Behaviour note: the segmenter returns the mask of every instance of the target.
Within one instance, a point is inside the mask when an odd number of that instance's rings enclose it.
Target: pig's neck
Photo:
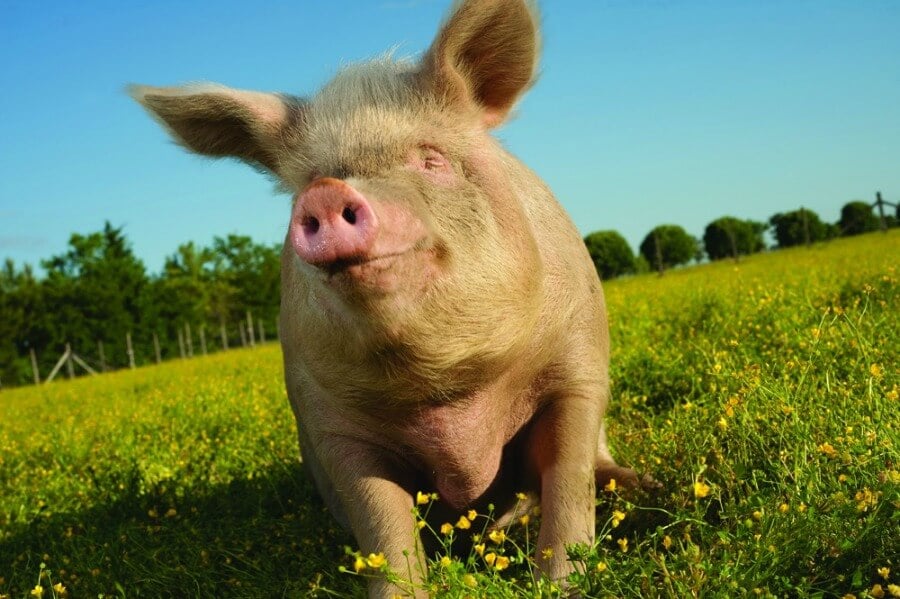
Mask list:
[[[385,402],[400,404],[445,403],[474,392],[534,352],[534,347],[529,349],[537,323],[537,309],[520,301],[518,314],[509,309],[500,317],[487,319],[474,317],[477,306],[469,306],[454,313],[435,311],[436,316],[420,315],[400,324],[383,321],[335,319],[318,312],[319,321],[305,323],[295,341],[309,373],[324,390],[334,397],[345,397],[356,404],[370,402],[383,406]]]

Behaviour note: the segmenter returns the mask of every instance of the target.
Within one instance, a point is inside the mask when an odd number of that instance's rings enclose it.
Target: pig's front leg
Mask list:
[[[382,448],[341,437],[319,444],[319,452],[356,540],[363,555],[383,553],[390,569],[409,584],[393,585],[381,575],[369,581],[369,597],[375,599],[403,596],[428,596],[422,591],[417,591],[413,586],[420,586],[425,577],[424,564],[416,553],[416,541],[418,533],[412,513],[413,499],[409,491],[401,484],[403,479]]]
[[[536,562],[545,576],[554,580],[564,579],[573,568],[567,559],[565,546],[576,543],[592,544],[595,537],[595,482],[594,469],[597,437],[600,425],[600,404],[595,397],[570,396],[556,397],[537,415],[531,439],[530,452],[540,479],[542,521],[536,548]]]

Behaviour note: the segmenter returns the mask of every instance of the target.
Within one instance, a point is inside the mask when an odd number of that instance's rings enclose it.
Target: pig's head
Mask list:
[[[455,314],[464,322],[484,319],[484,314],[507,314],[532,293],[538,265],[536,245],[524,214],[520,165],[493,140],[489,130],[505,122],[518,98],[534,80],[538,47],[536,16],[527,0],[469,0],[459,3],[419,61],[396,61],[386,58],[345,68],[310,99],[209,85],[166,88],[134,86],[130,92],[186,149],[210,157],[235,157],[269,172],[294,197],[284,260],[294,289],[286,295],[295,301],[316,303],[335,311],[389,321],[394,328],[406,317],[428,322],[428,315]]]

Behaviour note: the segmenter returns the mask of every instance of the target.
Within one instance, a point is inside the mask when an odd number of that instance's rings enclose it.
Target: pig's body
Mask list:
[[[460,3],[420,63],[396,63],[386,59],[347,68],[310,100],[220,88],[136,88],[133,94],[191,150],[212,156],[235,156],[268,169],[295,195],[282,261],[281,337],[288,393],[296,416],[303,460],[335,517],[352,530],[363,552],[384,552],[391,567],[404,574],[417,542],[411,510],[416,491],[437,491],[441,499],[431,514],[442,519],[494,504],[500,521],[509,515],[521,490],[541,500],[543,516],[535,558],[546,575],[559,579],[569,571],[564,545],[594,540],[594,480],[635,481],[634,472],[616,466],[608,451],[602,421],[608,395],[608,337],[601,285],[578,233],[547,187],[491,137],[488,130],[506,119],[516,99],[533,80],[537,48],[535,15],[523,0],[470,0]],[[370,586],[372,596],[389,596],[400,589],[377,577]]]

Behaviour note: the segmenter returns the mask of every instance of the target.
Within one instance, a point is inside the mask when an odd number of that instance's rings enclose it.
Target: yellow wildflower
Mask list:
[[[605,571],[609,568],[608,567],[606,563],[601,561],[602,562],[598,562],[595,568],[598,573],[600,573]]]
[[[354,562],[353,567],[356,573],[361,572],[366,566],[365,562],[361,556],[356,556]]]
[[[440,530],[441,534],[446,535],[448,535],[452,533],[454,526],[448,522],[446,522],[441,525]]]
[[[420,530],[424,528],[426,526],[426,522],[423,520],[418,520],[416,523],[416,527]]]
[[[431,496],[420,491],[416,495],[416,505],[423,505],[428,504],[431,500]]]
[[[666,535],[665,535],[662,542],[664,548],[668,550],[672,545],[672,540],[670,536]]]
[[[67,594],[67,589],[62,583],[58,583],[52,586],[52,590],[59,596],[64,598]]]
[[[818,450],[829,458],[833,458],[837,456],[837,452],[833,446],[829,442],[824,442],[818,446]]]
[[[626,538],[621,538],[616,541],[619,546],[621,551],[623,552],[627,552],[628,550],[628,539]]]
[[[617,484],[615,478],[611,478],[608,483],[604,486],[604,490],[608,492],[615,492],[617,487]]]
[[[527,499],[527,495],[526,494],[522,492],[517,492],[516,495],[517,500],[521,501],[525,501]]]
[[[783,514],[789,512],[790,508],[789,504],[787,503],[781,503],[778,508],[779,512]]]
[[[510,564],[510,560],[508,557],[500,555],[501,556],[497,556],[494,564],[494,568],[499,571],[507,568]]]
[[[471,574],[465,574],[462,578],[463,584],[468,587],[473,588],[477,586],[477,581],[475,577]]]
[[[869,371],[872,376],[876,378],[881,378],[883,375],[883,369],[880,364],[874,363],[870,366]]]
[[[882,567],[877,569],[877,572],[883,579],[887,580],[889,578],[890,572],[890,568],[886,567]]]
[[[495,561],[497,556],[494,552],[489,552],[483,556],[485,562],[489,565],[493,565]]]
[[[543,559],[548,560],[552,558],[554,553],[553,548],[548,546],[541,550],[541,556]]]
[[[525,514],[519,518],[519,522],[524,526],[528,525],[530,518],[528,514]]]
[[[44,591],[42,586],[38,584],[29,592],[31,596],[39,598],[43,596]]]
[[[447,555],[444,555],[440,560],[440,565],[445,568],[450,566],[452,562],[451,558]]]
[[[761,520],[763,516],[763,512],[761,510],[757,510],[752,513],[752,515],[753,519],[757,521]]]
[[[619,510],[614,510],[612,514],[612,527],[614,528],[618,526],[622,520],[626,517],[626,513]]]
[[[707,484],[701,481],[696,481],[693,486],[693,491],[695,498],[702,498],[707,497],[711,489],[710,485]]]
[[[485,545],[484,543],[478,543],[480,544],[475,544],[473,548],[476,553],[480,556],[484,555]]]
[[[465,530],[471,528],[471,521],[464,515],[460,517],[455,526],[460,529]]]
[[[471,521],[474,520],[477,516],[477,512],[474,510],[469,510],[467,514],[467,518]]]
[[[892,584],[888,584],[888,591],[892,597],[899,598],[900,598],[900,585]]]
[[[386,563],[386,559],[383,553],[370,553],[366,560],[366,565],[371,568],[375,569],[379,569]]]
[[[872,588],[869,591],[869,595],[877,599],[882,599],[885,595],[884,590],[880,584],[874,584]]]
[[[502,544],[506,540],[506,536],[504,530],[494,530],[489,533],[489,537],[491,541],[498,545]]]

